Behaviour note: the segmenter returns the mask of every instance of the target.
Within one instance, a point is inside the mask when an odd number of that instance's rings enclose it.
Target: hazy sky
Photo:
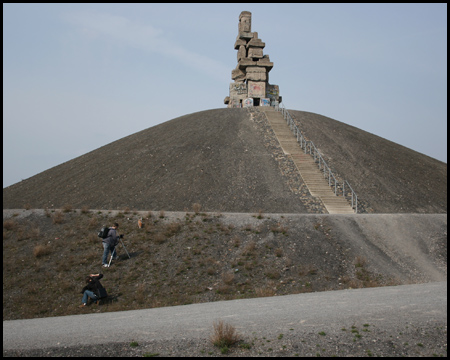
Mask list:
[[[241,10],[252,12],[252,29],[266,45],[263,51],[274,64],[268,82],[279,85],[285,108],[318,113],[380,136],[447,163],[447,4],[167,4],[3,4],[3,188],[121,138],[180,116],[209,109],[224,108],[223,99],[228,96],[231,71],[237,66],[237,52],[234,48]]]

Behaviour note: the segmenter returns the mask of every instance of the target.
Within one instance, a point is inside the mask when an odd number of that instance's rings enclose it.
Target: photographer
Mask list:
[[[123,235],[119,235],[118,232],[119,225],[118,223],[114,223],[114,224],[109,230],[108,235],[102,242],[104,249],[102,260],[102,266],[105,267],[109,267],[107,260],[107,258],[110,251],[111,253],[111,257],[115,260],[119,258],[116,254],[116,252],[115,248],[119,241],[119,238],[123,238]]]
[[[94,302],[98,303],[100,299],[107,297],[106,291],[102,285],[99,280],[103,277],[103,274],[91,274],[86,277],[86,285],[81,292],[83,295],[81,308],[82,307],[86,306],[89,298]]]

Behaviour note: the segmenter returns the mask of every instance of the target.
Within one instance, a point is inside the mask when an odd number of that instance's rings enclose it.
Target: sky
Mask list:
[[[285,108],[317,113],[356,127],[447,163],[447,4],[301,4],[283,3],[143,4],[31,4],[3,3],[3,188],[124,137],[184,115],[210,109],[225,108],[224,98],[230,94],[231,72],[237,65],[237,51],[234,46],[238,31],[239,14],[243,11],[252,12],[252,29],[265,44],[264,51],[275,65],[269,74],[269,83],[278,85]]]

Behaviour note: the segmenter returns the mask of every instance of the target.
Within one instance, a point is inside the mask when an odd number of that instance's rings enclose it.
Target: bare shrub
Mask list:
[[[243,250],[242,254],[245,255],[251,255],[256,248],[256,242],[254,240],[250,240],[252,241],[249,241]]]
[[[201,211],[201,205],[198,203],[194,203],[192,207],[194,212],[197,214]]]
[[[275,254],[277,257],[281,257],[283,254],[283,250],[282,248],[278,248],[275,250]]]
[[[366,258],[362,256],[359,256],[355,258],[354,265],[356,267],[363,267],[365,266],[367,262]]]
[[[92,217],[92,219],[91,217],[88,224],[88,228],[91,229],[98,227],[98,219],[96,217]]]
[[[280,272],[275,269],[271,268],[273,269],[268,269],[265,274],[269,279],[279,279],[281,275],[280,276]]]
[[[40,228],[38,227],[34,228],[32,228],[29,233],[29,237],[32,239],[39,239],[40,237]]]
[[[28,203],[24,205],[24,208],[27,210],[29,210],[31,207],[32,206]]]
[[[284,226],[279,223],[278,223],[275,225],[271,226],[270,231],[274,233],[274,234],[281,233],[285,235],[287,235],[288,229]]]
[[[135,298],[138,303],[141,304],[145,303],[146,297],[146,287],[144,283],[142,283],[138,285],[135,293]]]
[[[4,220],[3,227],[4,229],[10,231],[10,230],[14,230],[17,226],[17,223],[15,221],[11,220],[6,220],[5,222]]]
[[[42,256],[48,255],[51,252],[49,247],[44,245],[38,245],[34,248],[33,252],[34,256],[38,258]]]
[[[90,233],[87,238],[88,242],[91,243],[99,243],[99,240],[102,240],[94,233]]]
[[[214,331],[210,338],[213,345],[220,348],[228,347],[234,344],[239,341],[239,335],[234,327],[227,323],[226,324],[223,320],[213,321],[213,327]]]
[[[170,237],[178,233],[181,229],[181,224],[174,222],[166,225],[165,230],[164,232],[167,237]]]
[[[266,297],[275,296],[275,292],[273,288],[269,286],[264,286],[266,287],[257,288],[255,289],[255,293],[257,297]]]
[[[153,238],[154,242],[157,244],[161,244],[165,242],[166,238],[166,236],[162,233],[157,233]]]
[[[230,285],[233,283],[235,276],[233,273],[225,273],[222,275],[222,279],[225,284]]]
[[[83,206],[81,210],[82,215],[83,214],[86,214],[90,212],[88,206]]]
[[[62,209],[64,213],[71,212],[72,210],[72,205],[68,204],[64,205]]]
[[[316,275],[318,270],[313,264],[305,264],[299,266],[299,276],[303,276],[308,274],[311,275]]]
[[[58,211],[54,213],[53,218],[52,220],[53,224],[59,224],[63,222],[64,218],[64,214],[62,212]]]
[[[149,221],[150,222],[145,222],[144,224],[144,228],[145,232],[150,233],[154,229],[154,225],[153,222]]]
[[[229,285],[225,284],[220,284],[217,289],[217,293],[220,294],[230,294],[232,292],[232,288]]]
[[[241,242],[241,240],[239,236],[234,236],[232,240],[234,248],[235,247],[239,247]]]
[[[161,210],[159,214],[159,218],[164,218],[165,216],[165,211],[163,210]]]

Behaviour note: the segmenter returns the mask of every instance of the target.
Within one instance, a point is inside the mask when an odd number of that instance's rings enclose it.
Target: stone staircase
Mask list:
[[[304,153],[297,141],[295,136],[287,124],[281,113],[276,111],[269,107],[265,107],[263,110],[284,152],[292,158],[303,180],[307,186],[312,196],[320,198],[329,214],[353,214],[355,213],[351,206],[344,197],[335,195],[333,190],[328,184],[328,180],[324,178],[323,173],[319,170],[318,166],[314,161],[312,156]]]

